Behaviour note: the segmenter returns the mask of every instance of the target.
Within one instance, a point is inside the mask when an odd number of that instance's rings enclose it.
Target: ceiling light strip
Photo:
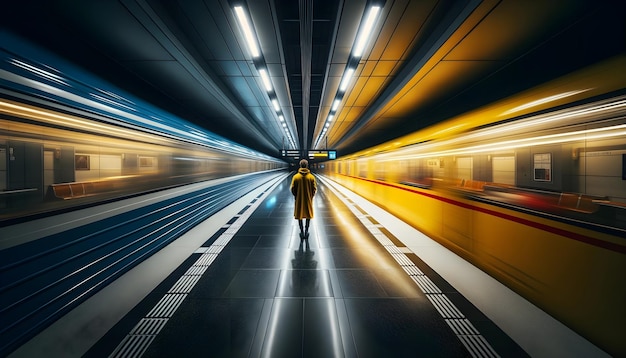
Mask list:
[[[361,57],[364,51],[366,45],[371,36],[374,25],[378,17],[381,7],[379,6],[373,6],[369,9],[364,23],[358,34],[352,54],[354,57],[359,58]]]
[[[345,92],[352,77],[355,71],[355,68],[348,68],[345,72],[341,81],[339,89],[341,92]]]
[[[303,151],[308,151],[308,144],[307,140],[308,134],[310,107],[311,83],[312,69],[312,65],[313,21],[313,0],[299,0],[300,24],[300,35],[302,87],[302,117]]]
[[[258,71],[260,75],[266,90],[269,93],[273,91],[272,85],[268,73],[266,69],[261,68]]]
[[[271,81],[269,70],[266,65],[260,47],[257,34],[253,26],[247,10],[244,5],[239,3],[233,6],[233,10],[240,28],[242,32],[254,64],[258,71],[267,94],[279,120],[279,127],[282,126],[285,130],[286,137],[293,148],[297,148],[290,130],[285,122],[284,117]]]
[[[364,52],[373,32],[374,28],[382,10],[382,6],[378,4],[373,4],[366,11],[366,15],[362,21],[357,34],[350,57],[343,75],[337,92],[330,111],[319,135],[313,147],[317,148],[330,127],[330,123],[334,118],[352,79],[355,73],[360,59]]]
[[[252,57],[255,58],[259,57],[261,53],[256,34],[253,29],[250,21],[246,12],[243,8],[243,6],[235,6],[234,9],[235,13],[241,29],[243,33],[249,50]]]

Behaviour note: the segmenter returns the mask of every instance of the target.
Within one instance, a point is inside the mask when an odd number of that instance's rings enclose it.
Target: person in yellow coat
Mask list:
[[[293,176],[290,189],[295,199],[294,218],[298,220],[301,238],[308,236],[308,232],[310,220],[314,215],[312,201],[317,189],[316,180],[308,168],[308,162],[306,159],[302,159],[299,164],[300,167],[297,173]],[[303,228],[303,218],[306,222],[306,226]]]

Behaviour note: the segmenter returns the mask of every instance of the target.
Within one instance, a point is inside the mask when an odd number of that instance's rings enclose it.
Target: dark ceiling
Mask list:
[[[319,145],[338,149],[340,154],[348,154],[411,132],[523,90],[624,51],[626,42],[626,6],[623,1],[550,0],[456,1],[439,0],[399,1],[387,0],[369,43],[329,130]],[[2,26],[38,44],[96,74],[127,91],[202,127],[259,151],[275,156],[288,142],[248,51],[228,0],[98,0],[94,1],[60,0],[35,1],[23,0],[3,6]],[[366,0],[249,0],[247,4],[282,112],[299,149],[312,149],[322,130],[348,60],[357,30],[367,4]]]

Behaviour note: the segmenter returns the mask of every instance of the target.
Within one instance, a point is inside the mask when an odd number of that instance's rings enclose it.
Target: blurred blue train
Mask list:
[[[191,123],[167,113],[44,51],[11,34],[1,32],[0,40],[0,225],[25,219],[34,215],[173,186],[221,177],[283,168],[285,163],[207,131]]]

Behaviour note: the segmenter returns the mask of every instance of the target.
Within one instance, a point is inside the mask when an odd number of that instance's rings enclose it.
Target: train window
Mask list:
[[[358,174],[359,177],[363,178],[367,178],[368,166],[366,161],[362,160],[361,160],[357,162]]]
[[[412,183],[416,183],[422,180],[428,173],[427,168],[422,167],[422,161],[418,160],[410,160],[408,167],[408,176],[407,181]]]
[[[139,166],[143,168],[150,168],[154,167],[156,162],[156,158],[152,157],[139,157]]]
[[[551,181],[551,153],[541,153],[539,154],[534,154],[533,158],[534,160],[534,181]]]
[[[512,185],[515,185],[515,156],[498,156],[492,158],[492,181],[496,183]]]
[[[91,165],[90,164],[90,156],[88,155],[78,154],[80,155],[75,155],[75,170],[90,170]]]
[[[473,157],[465,157],[463,158],[457,158],[456,161],[457,176],[459,179],[472,180],[473,178]]]
[[[375,179],[379,181],[385,181],[386,177],[385,162],[374,162],[375,170]]]

